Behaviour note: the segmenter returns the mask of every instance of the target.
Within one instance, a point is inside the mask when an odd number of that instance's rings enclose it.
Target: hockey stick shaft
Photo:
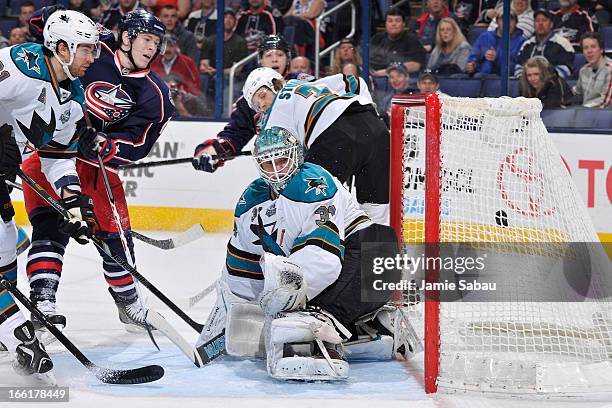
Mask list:
[[[164,371],[162,367],[156,365],[148,366],[130,370],[115,370],[102,368],[98,366],[86,357],[66,336],[49,321],[27,297],[8,280],[2,279],[0,283],[27,309],[56,337],[77,360],[93,373],[102,382],[114,384],[135,384],[151,382],[159,379],[164,375]]]
[[[120,167],[120,169],[126,169],[145,168],[187,163],[191,163],[194,157],[186,157],[184,158],[172,159],[156,161],[142,162],[134,163],[125,165]],[[229,160],[241,156],[251,156],[253,152],[249,151],[241,151],[234,154],[224,155],[212,155],[212,160]]]
[[[172,238],[164,239],[157,239],[151,238],[145,235],[132,230],[131,232],[133,237],[141,241],[158,248],[166,250],[173,249],[199,239],[204,233],[202,226],[198,224],[196,224],[186,231]],[[6,184],[23,192],[23,187],[19,184],[5,179]]]
[[[116,207],[114,198],[104,163],[100,154],[97,154],[97,158],[103,180],[103,182],[107,195],[113,216],[123,249],[126,261],[130,266],[135,267],[135,260],[129,248],[126,236],[121,224],[121,220]],[[145,324],[145,328],[151,341],[159,352],[160,349],[153,335],[149,326]],[[138,301],[144,309],[144,307],[140,295]],[[135,288],[138,295],[138,288],[136,284]]]
[[[112,253],[105,243],[98,237],[94,235],[91,239],[94,244],[102,251],[127,271],[141,283],[190,326],[199,333],[203,330],[203,325],[194,321],[168,298],[152,284],[124,259],[117,255]],[[63,206],[40,185],[20,169],[16,173],[25,182],[50,205],[64,217],[69,219],[71,216]]]

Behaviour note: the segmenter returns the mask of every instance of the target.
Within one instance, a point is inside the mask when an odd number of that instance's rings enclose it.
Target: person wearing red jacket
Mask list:
[[[182,85],[186,91],[194,95],[200,95],[201,91],[201,83],[198,69],[192,58],[181,53],[178,44],[178,38],[173,34],[169,33],[165,35],[166,44],[166,50],[155,59],[151,65],[151,70],[157,74],[160,78],[164,79],[171,73],[178,76]]]

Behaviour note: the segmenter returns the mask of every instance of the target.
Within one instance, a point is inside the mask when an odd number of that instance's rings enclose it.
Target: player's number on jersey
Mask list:
[[[334,205],[330,205],[332,206],[322,206],[318,207],[315,211],[315,214],[319,216],[319,219],[315,221],[318,226],[320,226],[324,224],[332,217],[336,214],[336,210]]]
[[[10,77],[10,73],[4,69],[4,66],[2,62],[0,60],[0,82],[6,79],[6,78]]]
[[[306,84],[298,86],[293,92],[305,98],[307,98],[314,95],[318,98],[319,97],[328,95],[332,94],[331,90],[326,87],[320,89],[311,85]]]

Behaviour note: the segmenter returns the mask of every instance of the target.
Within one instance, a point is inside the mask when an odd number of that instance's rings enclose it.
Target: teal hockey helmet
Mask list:
[[[276,193],[280,193],[284,188],[292,177],[297,173],[304,160],[304,153],[303,148],[297,137],[292,134],[289,130],[279,127],[272,127],[261,132],[256,139],[253,154],[257,164],[258,170],[261,176],[273,189]]]

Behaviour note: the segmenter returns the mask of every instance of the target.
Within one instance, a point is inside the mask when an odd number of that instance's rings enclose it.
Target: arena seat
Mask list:
[[[480,79],[460,79],[440,78],[440,90],[445,93],[451,96],[472,97],[479,97],[481,93],[481,88],[482,84]]]

